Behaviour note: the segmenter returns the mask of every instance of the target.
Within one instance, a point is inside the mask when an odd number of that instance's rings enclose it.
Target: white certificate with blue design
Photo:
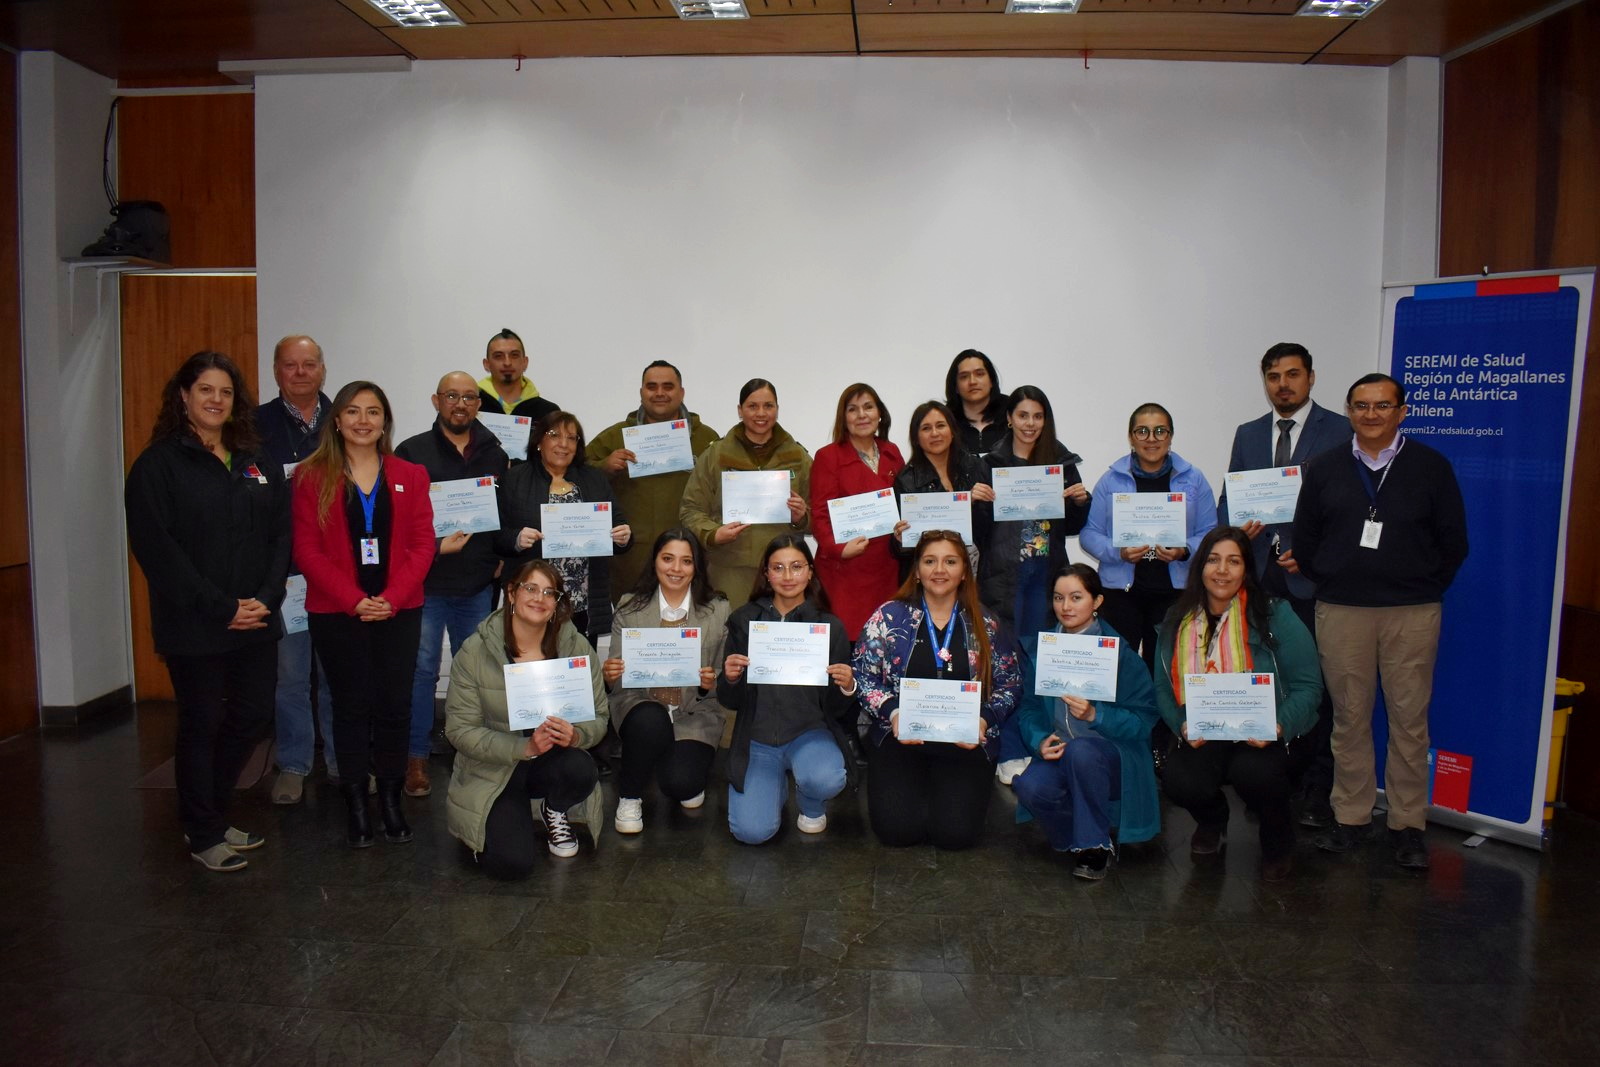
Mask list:
[[[1215,741],[1276,740],[1278,736],[1274,676],[1269,673],[1214,673],[1184,675],[1187,731],[1187,739]]]
[[[912,548],[926,530],[949,530],[959,533],[967,544],[972,544],[972,494],[968,491],[904,494],[900,498],[901,516],[909,525],[901,537],[901,545]]]
[[[505,664],[503,668],[509,724],[511,730],[535,729],[546,717],[556,717],[571,723],[590,721],[596,718],[589,656],[580,656],[531,662]]]
[[[456,532],[471,534],[499,530],[500,524],[494,477],[487,476],[431,483],[429,493],[432,506],[435,538],[444,538]]]
[[[788,505],[791,488],[791,472],[787,470],[768,471],[724,471],[721,476],[722,504],[722,519],[723,523],[778,524],[789,524],[792,518]]]
[[[701,631],[698,627],[625,628],[621,632],[621,648],[619,657],[624,663],[621,688],[679,687],[698,686],[700,681]]]
[[[1055,697],[1073,696],[1089,700],[1115,701],[1120,639],[1114,636],[1052,632],[1041,632],[1038,638],[1034,695]]]
[[[480,413],[477,417],[477,421],[494,434],[509,458],[514,461],[525,460],[533,423],[530,416],[516,416],[494,413]]]
[[[677,419],[666,422],[650,423],[624,427],[622,431],[624,447],[635,454],[636,459],[627,464],[630,477],[636,478],[678,471],[691,471],[695,463],[688,420]]]
[[[900,684],[897,729],[899,741],[978,744],[979,740],[981,685],[974,681],[904,677]]]
[[[1117,548],[1148,546],[1176,548],[1186,546],[1186,500],[1183,492],[1115,493],[1112,499],[1112,545]]]
[[[542,555],[547,559],[612,555],[615,547],[611,537],[614,513],[609,502],[578,502],[541,505],[541,522],[543,537]]]
[[[824,686],[830,683],[827,672],[830,643],[830,625],[826,623],[796,623],[753,621],[748,624],[748,654],[747,680],[753,684]]]
[[[1249,521],[1257,521],[1267,525],[1293,522],[1301,481],[1301,469],[1298,465],[1281,468],[1272,468],[1227,473],[1225,480],[1227,503],[1227,521],[1235,527]]]
[[[306,580],[303,574],[290,574],[287,579],[285,596],[280,607],[280,614],[285,635],[305,632],[308,627],[308,615],[306,605]]]
[[[835,542],[840,544],[858,537],[871,538],[891,533],[900,520],[892,488],[883,489],[830,500],[827,503]]]
[[[992,487],[995,493],[994,514],[996,521],[1038,520],[1065,518],[1063,466],[1051,465],[996,468],[993,472]]]

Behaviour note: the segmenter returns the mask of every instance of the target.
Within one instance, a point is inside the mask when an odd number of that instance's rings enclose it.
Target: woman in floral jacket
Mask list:
[[[981,832],[990,796],[1001,725],[1016,708],[1022,686],[1016,648],[993,614],[981,607],[964,540],[951,531],[926,531],[917,544],[914,569],[894,599],[881,606],[866,622],[855,650],[853,666],[861,703],[870,717],[868,794],[869,816],[874,832],[885,845],[898,846],[928,842],[946,850],[972,847]],[[975,682],[979,687],[980,723],[977,743],[913,740],[899,717],[902,681],[908,678]]]

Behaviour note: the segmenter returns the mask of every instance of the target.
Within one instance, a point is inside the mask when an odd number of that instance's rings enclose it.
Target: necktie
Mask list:
[[[1279,431],[1274,454],[1274,466],[1281,467],[1289,465],[1291,461],[1292,450],[1290,434],[1295,422],[1291,419],[1278,419],[1277,424]]]

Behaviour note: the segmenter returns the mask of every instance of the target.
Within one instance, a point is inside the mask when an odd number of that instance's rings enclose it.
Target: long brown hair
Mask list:
[[[878,440],[887,441],[892,421],[890,414],[876,390],[869,384],[859,382],[848,386],[840,396],[837,406],[832,439],[836,443],[843,443],[850,439],[846,416],[849,403],[859,396],[870,396],[879,411],[880,421],[874,435]]]
[[[968,631],[977,646],[978,676],[985,700],[989,697],[992,685],[991,645],[966,544],[959,533],[946,530],[927,530],[922,533],[915,547],[911,572],[893,598],[910,606],[920,607],[923,599],[919,569],[922,556],[928,546],[940,542],[953,546],[962,562],[963,576],[957,591],[957,607],[968,619]]]
[[[549,560],[533,559],[520,566],[504,583],[503,629],[507,659],[514,662],[523,653],[515,639],[513,595],[517,587],[526,582],[536,573],[542,575],[560,595],[554,612],[546,627],[540,643],[540,652],[545,660],[556,658],[558,651],[560,629],[573,617],[571,598],[567,596],[561,574]]]
[[[254,397],[239,368],[226,355],[205,349],[188,357],[162,388],[160,408],[149,439],[150,444],[171,438],[197,436],[190,422],[183,392],[192,389],[196,381],[207,370],[220,370],[229,376],[233,390],[233,404],[229,419],[222,427],[221,438],[223,446],[230,452],[257,454],[260,449],[260,439],[254,423]]]
[[[377,445],[380,457],[392,454],[393,415],[391,406],[381,387],[370,381],[358,380],[348,383],[339,390],[320,426],[318,444],[314,452],[295,469],[295,477],[311,476],[319,479],[318,510],[319,524],[325,525],[335,500],[343,491],[348,493],[347,462],[343,439],[337,428],[338,418],[361,391],[373,392],[384,412],[383,430]]]

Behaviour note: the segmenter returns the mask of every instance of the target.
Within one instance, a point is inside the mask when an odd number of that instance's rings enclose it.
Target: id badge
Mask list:
[[[1369,519],[1364,522],[1360,539],[1361,547],[1369,549],[1378,549],[1382,530],[1382,522]]]
[[[362,565],[375,565],[380,562],[378,538],[361,538],[360,543],[361,561]]]

